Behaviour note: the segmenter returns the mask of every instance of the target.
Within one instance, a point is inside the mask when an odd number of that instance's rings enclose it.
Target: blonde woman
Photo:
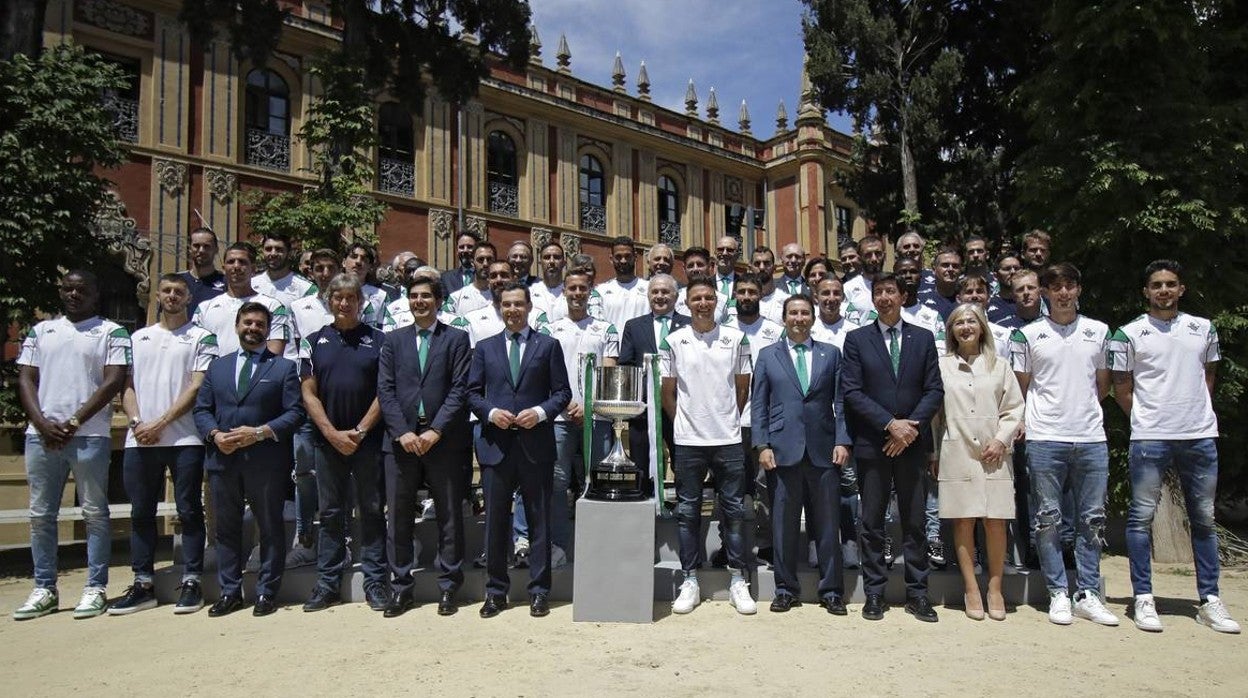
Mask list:
[[[1024,399],[1008,361],[998,359],[987,319],[979,305],[963,303],[949,314],[946,330],[947,354],[938,360],[945,389],[942,414],[936,428],[936,453],[931,464],[939,487],[939,514],[942,519],[953,519],[957,559],[964,581],[966,616],[982,621],[985,610],[972,560],[976,520],[983,520],[986,536],[986,565],[988,570],[987,615],[994,620],[1005,620],[1006,614],[1001,588],[1006,546],[1006,523],[1015,517],[1014,490],[1011,446],[1023,415]]]

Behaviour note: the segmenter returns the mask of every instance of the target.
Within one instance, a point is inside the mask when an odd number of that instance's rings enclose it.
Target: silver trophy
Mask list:
[[[587,497],[598,500],[621,501],[645,500],[649,495],[643,488],[644,478],[639,468],[625,454],[622,442],[622,431],[627,420],[643,414],[648,408],[643,398],[644,368],[632,366],[602,366],[595,369],[595,391],[593,397],[592,412],[598,416],[614,420],[615,445],[606,458],[591,469]]]

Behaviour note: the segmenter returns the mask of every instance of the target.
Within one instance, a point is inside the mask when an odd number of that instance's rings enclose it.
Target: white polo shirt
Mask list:
[[[252,280],[252,288],[257,292],[277,299],[290,308],[295,301],[301,298],[317,295],[318,291],[316,284],[301,275],[291,272],[276,281],[272,279],[269,273],[265,272],[254,276]]]
[[[245,297],[235,298],[227,293],[198,304],[192,319],[195,324],[216,335],[220,349],[219,355],[226,355],[238,351],[240,347],[236,326],[237,311],[247,302],[259,302],[270,310],[271,316],[270,330],[267,339],[285,341],[288,353],[292,344],[297,344],[294,340],[288,309],[282,302],[273,297],[257,293]]]
[[[873,283],[867,280],[864,274],[860,274],[843,283],[843,289],[845,300],[864,313],[874,309],[872,294]],[[859,324],[867,324],[866,321]]]
[[[1184,440],[1214,438],[1218,436],[1217,420],[1205,379],[1205,364],[1220,361],[1219,341],[1216,329],[1209,320],[1180,312],[1172,321],[1164,321],[1146,314],[1138,317],[1114,333],[1110,341],[1109,369],[1133,373],[1134,387],[1131,420],[1131,439],[1136,440]]]
[[[936,310],[922,304],[916,303],[908,307],[903,307],[901,311],[903,319],[910,323],[929,330],[933,335],[938,356],[943,356],[947,353],[946,349],[946,326],[944,321]],[[1004,357],[1008,356],[1008,347],[1005,352],[1000,355]],[[872,318],[874,321],[875,311],[872,311]]]
[[[384,332],[388,333],[400,328],[414,324],[414,317],[411,311],[409,299],[405,297],[400,297],[386,306],[381,327]],[[440,309],[437,313],[437,320],[448,325],[454,322],[457,316]]]
[[[839,349],[843,349],[845,334],[859,327],[847,316],[843,315],[834,323],[828,324],[819,319],[815,320],[811,330],[811,338],[817,341],[833,345]]]
[[[730,297],[716,291],[716,306],[714,318],[717,323],[727,318],[727,308],[730,301]],[[678,291],[677,298],[674,307],[676,312],[682,314],[692,317],[692,313],[687,304],[687,286]]]
[[[171,331],[157,323],[139,330],[132,336],[133,354],[132,378],[139,408],[139,420],[146,421],[155,420],[169,410],[181,393],[189,387],[193,373],[206,371],[212,360],[218,356],[218,342],[215,335],[189,321],[181,327]],[[133,429],[128,430],[125,443],[126,448],[141,447],[200,446],[203,442],[195,426],[192,414],[190,410],[164,428],[157,444],[140,444],[135,440]]]
[[[492,294],[488,288],[484,290],[477,289],[475,285],[468,285],[452,293],[446,302],[445,310],[455,315],[463,316],[491,305],[493,300]]]
[[[566,317],[540,325],[539,331],[559,341],[562,349],[566,368],[573,394],[572,401],[584,405],[584,362],[586,357],[592,354],[596,357],[596,366],[601,366],[604,358],[618,358],[620,343],[619,334],[614,326],[609,323],[587,316],[578,322]],[[567,421],[562,411],[554,421]]]
[[[623,328],[627,321],[650,312],[647,294],[649,282],[636,276],[631,282],[624,284],[614,279],[598,284],[595,289],[602,302],[602,319],[618,328]]]
[[[671,332],[659,348],[662,377],[676,379],[677,402],[674,423],[674,440],[677,445],[698,446],[720,446],[740,443],[740,411],[737,406],[735,376],[752,374],[749,338],[739,329],[717,325],[708,332],[700,334],[690,325]]]
[[[759,299],[759,315],[778,324],[783,324],[783,308],[785,301],[791,296],[777,286],[771,293]],[[738,313],[736,299],[734,298],[727,302],[722,314],[721,324],[736,318]]]
[[[1041,318],[1013,332],[1011,339],[1011,361],[1014,372],[1031,375],[1025,409],[1026,437],[1028,441],[1053,441],[1079,443],[1104,442],[1106,438],[1096,380],[1096,372],[1107,368],[1108,328],[1105,323],[1080,315],[1069,325],[1060,325],[1048,318]]]
[[[750,349],[751,367],[757,364],[758,358],[762,349],[782,339],[785,333],[785,329],[782,325],[761,315],[754,322],[747,324],[741,322],[739,316],[735,316],[724,322],[723,326],[739,330],[745,334],[749,341]],[[741,414],[740,427],[748,427],[752,424],[750,411],[747,407]]]
[[[97,316],[75,323],[62,316],[40,322],[30,329],[23,341],[17,361],[19,365],[35,367],[39,371],[37,393],[40,410],[49,420],[66,421],[93,395],[103,382],[103,367],[112,365],[127,366],[131,364],[131,338],[126,329],[113,321]],[[80,425],[74,436],[109,436],[112,408],[108,404]],[[29,435],[39,435],[32,423],[25,432]]]

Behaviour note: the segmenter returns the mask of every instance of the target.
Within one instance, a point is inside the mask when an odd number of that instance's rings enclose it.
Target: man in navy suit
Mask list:
[[[249,502],[259,527],[261,564],[257,580],[254,616],[273,614],[284,571],[287,548],[282,506],[293,467],[292,437],[305,418],[296,363],[270,352],[266,346],[272,314],[264,304],[247,301],[237,312],[235,325],[241,349],[213,360],[206,373],[193,410],[196,427],[207,444],[205,470],[209,475],[216,522],[220,598],[208,611],[212,618],[228,614],[242,607],[243,535],[244,504]]]
[[[941,407],[944,393],[933,336],[929,331],[902,320],[903,296],[898,279],[888,272],[875,277],[871,295],[879,319],[849,333],[845,338],[842,388],[860,483],[863,550],[862,564],[866,597],[862,616],[869,620],[881,620],[886,608],[882,599],[888,576],[884,561],[885,512],[892,489],[896,488],[904,537],[905,574],[908,599],[905,610],[925,622],[936,622],[938,617],[927,598],[928,565],[924,527],[925,492],[924,473],[926,455],[933,450],[930,420]]]
[[[803,558],[798,549],[799,520],[803,503],[807,501],[807,531],[817,537],[820,603],[830,614],[845,615],[841,548],[839,543],[840,469],[848,461],[850,440],[845,425],[840,384],[842,365],[841,353],[835,346],[811,340],[810,331],[814,321],[814,302],[808,295],[792,295],[783,304],[786,338],[763,349],[754,368],[751,407],[751,440],[773,496],[772,523],[776,593],[769,610],[782,613],[800,604],[800,585],[796,571]]]
[[[626,322],[622,335],[618,364],[628,366],[642,366],[646,354],[657,354],[658,345],[669,333],[690,324],[690,317],[673,311],[678,289],[675,279],[667,274],[657,274],[649,280],[647,290],[650,312]],[[649,436],[649,415],[644,414],[630,420],[628,434],[630,457],[647,478],[650,471]],[[667,451],[671,454],[673,447],[673,426],[671,418],[664,414],[662,431]]]
[[[381,350],[378,384],[378,395],[387,431],[384,443],[387,504],[390,514],[388,524],[388,553],[392,575],[392,595],[383,615],[388,618],[400,616],[413,605],[413,528],[419,488],[428,481],[439,530],[439,615],[451,615],[458,611],[453,597],[463,582],[464,531],[459,507],[466,494],[462,472],[464,456],[470,461],[471,435],[467,419],[466,391],[471,358],[468,335],[436,320],[446,292],[440,280],[418,275],[410,282],[407,292],[414,323],[389,334]]]
[[[445,291],[447,296],[472,283],[477,274],[477,270],[473,262],[473,253],[479,240],[473,231],[463,231],[456,237],[456,252],[458,267],[443,272],[441,276]]]
[[[473,351],[468,386],[470,408],[483,425],[476,446],[486,502],[486,544],[487,572],[486,599],[479,613],[484,618],[494,617],[507,607],[509,585],[508,562],[511,543],[511,508],[514,492],[519,488],[530,530],[530,614],[535,617],[547,616],[551,576],[550,504],[552,495],[556,452],[553,418],[567,407],[572,395],[559,341],[531,330],[527,321],[533,306],[528,287],[513,282],[500,293],[499,304],[506,330],[479,342]]]

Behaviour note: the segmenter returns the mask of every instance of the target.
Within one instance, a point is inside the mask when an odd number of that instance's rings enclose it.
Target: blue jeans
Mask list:
[[[317,443],[320,434],[309,418],[294,435],[293,439],[295,499],[296,516],[295,536],[299,538],[311,536],[318,507],[318,485],[315,471]]]
[[[1220,571],[1217,534],[1214,525],[1214,501],[1218,478],[1218,457],[1214,438],[1191,440],[1134,440],[1130,442],[1129,466],[1132,494],[1128,515],[1126,539],[1134,595],[1151,594],[1151,527],[1161,492],[1162,478],[1167,469],[1174,466],[1178,474],[1188,513],[1198,592],[1202,602],[1210,595],[1219,596],[1218,582]]]
[[[679,552],[683,571],[689,572],[702,566],[704,554],[701,533],[701,518],[703,487],[708,469],[713,473],[721,519],[721,536],[727,556],[729,568],[748,576],[743,528],[746,475],[743,453],[739,442],[721,446],[693,446],[676,444],[673,459],[677,500],[675,511],[678,526]]]
[[[566,421],[555,421],[554,425],[556,448],[556,459],[554,467],[553,497],[551,507],[551,544],[566,551],[570,545],[571,531],[567,493],[574,471],[585,471],[583,455],[583,433],[581,425]],[[612,442],[612,430],[610,422],[595,420],[591,440],[591,464],[599,462],[605,458]],[[529,528],[521,495],[517,490],[514,501],[513,518],[513,534],[516,538],[529,536]]]
[[[347,554],[346,543],[348,514],[352,508],[352,479],[358,504],[361,528],[361,567],[366,585],[386,583],[388,576],[386,561],[386,527],[377,477],[381,467],[380,443],[367,439],[349,456],[342,454],[322,438],[315,439],[315,482],[318,492],[320,528],[318,539],[318,585],[332,591],[339,591],[346,566]]]
[[[56,450],[46,449],[40,436],[27,434],[25,445],[25,464],[30,496],[31,544],[36,587],[55,591],[57,580],[58,529],[57,524],[62,494],[72,470],[87,532],[88,573],[86,586],[103,588],[107,586],[111,547],[108,484],[110,457],[110,438],[106,436],[73,437],[61,448]]]
[[[156,509],[164,497],[166,467],[172,475],[176,507],[181,528],[184,563],[184,579],[198,580],[202,571],[206,534],[202,496],[205,449],[202,445],[157,447],[127,447],[124,452],[123,475],[125,489],[131,503],[131,541],[132,567],[136,581],[151,582],[154,574],[154,560],[157,541]]]
[[[924,527],[926,537],[929,543],[942,541],[941,528],[941,521],[939,515],[938,481],[931,477],[930,471],[925,474],[924,479],[927,487],[925,496]]]
[[[1108,475],[1108,451],[1106,442],[1082,443],[1047,441],[1027,441],[1027,450],[1033,508],[1033,527],[1040,563],[1050,592],[1070,590],[1063,561],[1061,535],[1063,489],[1067,483],[1075,502],[1075,533],[1076,591],[1099,591],[1101,580],[1099,568],[1102,532],[1105,525],[1105,503]]]

